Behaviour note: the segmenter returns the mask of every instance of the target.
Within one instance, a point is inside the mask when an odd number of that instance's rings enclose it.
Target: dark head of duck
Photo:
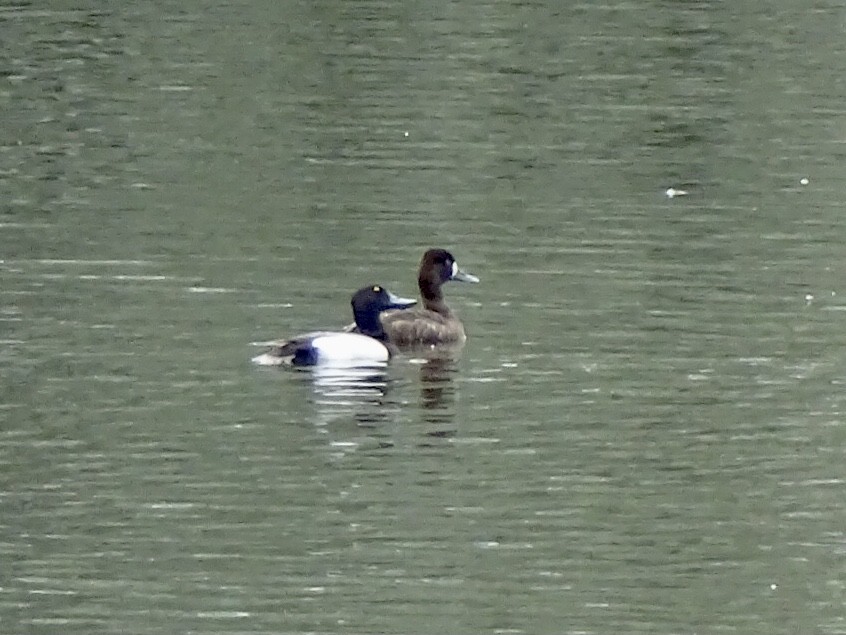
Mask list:
[[[361,289],[352,296],[351,304],[358,332],[380,340],[387,340],[380,317],[380,312],[391,309],[403,309],[415,305],[416,301],[399,297],[379,285],[372,285]]]
[[[474,283],[480,281],[477,277],[460,270],[453,255],[445,249],[429,249],[424,254],[421,260],[418,275],[418,283],[421,295],[429,307],[435,310],[435,305],[441,304],[443,299],[442,285],[451,280]]]

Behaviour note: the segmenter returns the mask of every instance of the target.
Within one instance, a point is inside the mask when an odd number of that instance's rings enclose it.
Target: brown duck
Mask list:
[[[381,314],[381,320],[386,334],[390,342],[398,346],[407,347],[426,345],[449,344],[463,343],[466,339],[465,331],[462,323],[445,303],[441,287],[445,283],[452,280],[463,282],[478,283],[480,278],[460,270],[453,255],[444,249],[430,249],[424,253],[418,270],[418,284],[423,305],[418,308],[390,311]]]

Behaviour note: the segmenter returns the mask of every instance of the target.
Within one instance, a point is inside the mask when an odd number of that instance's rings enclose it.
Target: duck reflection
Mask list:
[[[352,416],[360,427],[372,427],[385,421],[388,415],[383,407],[389,387],[386,364],[366,366],[336,366],[324,365],[316,366],[300,371],[311,384],[315,395],[315,403],[318,407],[317,425],[326,425],[334,419]]]
[[[371,397],[382,397],[387,389],[386,364],[369,366],[317,366],[305,371],[310,373],[314,389],[317,394],[330,398],[351,399],[361,398],[366,400]]]
[[[339,420],[354,421],[358,429],[369,429],[367,441],[358,437],[353,441],[349,439],[343,442],[350,444],[346,451],[356,449],[363,443],[370,445],[375,441],[379,447],[391,447],[391,424],[396,422],[401,413],[408,410],[408,402],[391,398],[389,394],[396,381],[408,387],[407,380],[391,375],[387,364],[363,366],[319,365],[296,370],[302,381],[310,385],[317,410],[314,423],[331,435],[329,426]],[[430,348],[407,353],[406,360],[410,367],[417,366],[419,398],[417,408],[423,422],[427,424],[426,438],[450,438],[455,436],[457,430],[455,421],[457,394],[455,379],[457,374],[462,346]],[[341,441],[336,439],[332,445],[340,447]],[[389,436],[381,439],[382,433]]]
[[[454,426],[455,412],[456,390],[454,380],[457,372],[462,346],[452,346],[448,347],[437,347],[421,351],[410,361],[420,364],[419,372],[420,384],[420,405],[425,421],[439,425],[450,424],[450,429],[441,429],[429,433],[430,436],[453,436],[455,432]]]

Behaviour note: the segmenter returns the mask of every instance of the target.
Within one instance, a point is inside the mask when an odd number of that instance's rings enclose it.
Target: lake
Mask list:
[[[846,633],[844,474],[846,218],[843,214],[846,52],[840,3],[530,2],[517,1],[207,2],[5,4],[1,7],[3,132],[0,146],[0,633]],[[349,323],[351,292],[370,283],[413,297],[419,256],[429,247],[446,247],[481,284],[448,283],[444,292],[469,333],[463,350],[398,355],[384,372],[350,375],[255,367],[250,361],[264,341]]]

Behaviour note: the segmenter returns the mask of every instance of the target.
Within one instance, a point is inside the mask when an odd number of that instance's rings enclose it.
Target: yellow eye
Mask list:
[[[381,287],[377,286],[374,286],[372,290],[377,293],[380,293],[381,291]]]

